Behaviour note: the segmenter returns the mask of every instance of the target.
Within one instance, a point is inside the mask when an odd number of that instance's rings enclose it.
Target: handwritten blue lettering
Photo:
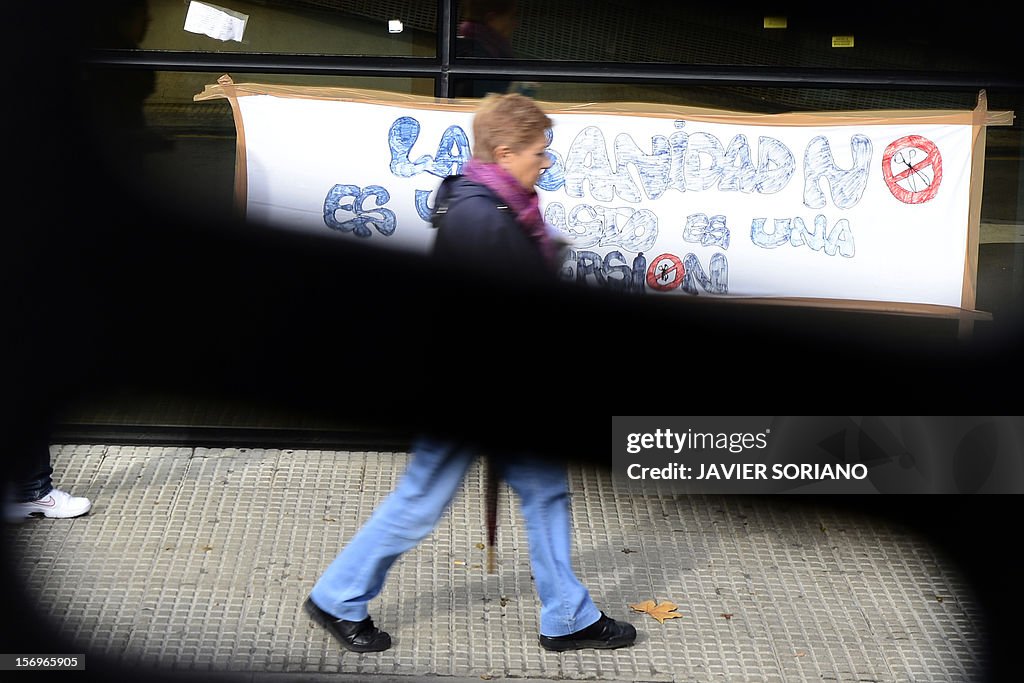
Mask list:
[[[555,150],[547,149],[546,153],[551,162],[551,166],[541,172],[536,185],[541,189],[547,191],[555,191],[563,187],[565,180],[565,175],[564,166],[560,155]],[[549,127],[545,132],[547,143],[549,147],[553,140],[553,132]]]
[[[724,153],[722,167],[722,177],[718,188],[723,191],[739,191],[746,194],[752,192],[757,187],[757,170],[752,161],[750,147],[746,136],[740,134],[735,136]]]
[[[629,266],[621,251],[611,251],[604,258],[594,251],[569,249],[566,254],[561,274],[561,278],[586,284],[592,280],[592,284],[617,291],[639,294],[644,292],[644,279],[647,266],[643,253],[638,254]]]
[[[427,222],[431,222],[433,207],[428,205],[428,200],[433,191],[425,190],[415,190],[414,201],[416,210],[421,219]]]
[[[804,206],[815,209],[823,208],[826,203],[825,196],[820,187],[821,178],[828,180],[834,205],[842,210],[858,204],[866,188],[872,153],[872,144],[869,138],[860,134],[851,136],[851,145],[853,169],[842,169],[837,166],[832,155],[828,141],[824,136],[818,136],[812,139],[805,150],[804,167]]]
[[[346,233],[351,232],[358,237],[366,238],[372,235],[369,225],[385,236],[391,236],[396,231],[396,217],[393,211],[382,206],[391,199],[387,189],[377,185],[369,185],[365,189],[355,185],[337,184],[330,189],[325,199],[323,211],[324,221],[327,227]],[[375,200],[375,208],[364,209],[362,203],[372,196]],[[337,211],[344,211],[354,215],[349,220],[338,220]],[[351,202],[343,203],[345,199],[351,199]]]
[[[564,206],[558,202],[552,202],[545,209],[545,218],[547,222],[572,238],[574,246],[581,248],[596,246],[620,246],[627,250],[636,252],[651,248],[657,240],[658,232],[658,220],[656,215],[648,209],[634,209],[630,207],[614,208],[581,204],[573,208],[567,216]]]
[[[583,181],[589,181],[592,196],[600,201],[612,201],[614,194],[627,201],[640,202],[640,195],[628,172],[621,172],[617,166],[613,167],[608,155],[605,139],[600,129],[594,126],[587,126],[577,135],[571,145],[565,161],[565,190],[568,195],[574,197],[583,197]]]
[[[707,293],[720,294],[728,294],[728,262],[724,254],[718,253],[711,256],[707,274],[703,269],[696,255],[692,253],[688,253],[683,260],[685,272],[680,288],[690,294],[695,295],[699,293],[696,286],[698,283]]]
[[[813,231],[808,231],[804,221],[801,217],[774,219],[772,232],[765,230],[766,218],[754,218],[751,227],[751,239],[754,244],[763,248],[776,248],[788,242],[795,247],[805,245],[815,251],[824,250],[827,255],[832,256],[838,252],[841,256],[848,258],[855,256],[855,242],[848,220],[840,218],[834,225],[831,232],[826,236],[827,220],[825,216],[820,214],[815,217]]]
[[[562,185],[570,197],[584,197],[584,183],[589,183],[591,196],[600,201],[611,201],[615,196],[630,202],[641,202],[640,187],[649,200],[659,199],[669,188],[679,191],[705,191],[717,186],[720,191],[769,194],[783,190],[796,169],[795,156],[781,141],[768,137],[759,137],[758,159],[755,166],[750,145],[745,135],[735,135],[726,148],[716,136],[701,132],[689,134],[681,129],[685,122],[676,122],[677,130],[667,137],[660,135],[651,136],[651,154],[641,149],[629,134],[617,135],[614,142],[614,160],[609,154],[602,130],[592,125],[583,129],[572,142],[563,169],[558,169],[548,183],[543,178],[538,184],[544,189],[556,189]],[[638,186],[629,168],[635,168]]]
[[[410,161],[410,154],[418,139],[421,128],[419,121],[412,117],[404,116],[395,120],[389,130],[388,141],[391,156],[390,169],[393,174],[399,177],[408,178],[424,172],[443,178],[460,172],[462,167],[470,159],[471,151],[465,131],[461,127],[453,125],[447,128],[440,139],[435,157],[423,154],[414,161]]]
[[[614,149],[618,169],[624,169],[630,164],[634,165],[637,170],[644,191],[648,198],[652,200],[659,198],[669,186],[669,173],[671,169],[671,156],[668,138],[658,135],[652,137],[652,154],[647,154],[640,149],[630,135],[622,133],[615,138]]]
[[[792,229],[792,223],[791,219],[775,219],[772,225],[773,230],[769,231],[765,229],[766,218],[761,217],[752,219],[751,230],[751,239],[754,244],[763,248],[775,248],[788,242]]]
[[[688,215],[683,233],[683,239],[688,242],[698,243],[704,246],[718,246],[724,249],[729,249],[730,232],[726,224],[726,217],[722,215],[716,215],[709,217],[703,213]]]
[[[685,154],[683,166],[686,189],[693,191],[707,190],[716,184],[721,177],[725,151],[721,143],[715,136],[705,133],[694,133],[689,136],[688,148]]]
[[[689,252],[682,260],[670,253],[664,253],[654,258],[647,269],[646,280],[648,287],[660,292],[672,291],[678,288],[689,294],[695,295],[699,294],[697,287],[698,283],[707,293],[722,294],[728,293],[728,262],[724,254],[717,253],[712,256],[709,262],[709,271],[705,272],[696,255]]]

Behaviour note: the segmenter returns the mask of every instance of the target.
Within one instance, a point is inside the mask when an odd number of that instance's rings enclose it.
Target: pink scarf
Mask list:
[[[557,260],[558,246],[552,237],[539,209],[539,198],[535,190],[523,188],[516,178],[496,163],[488,163],[472,158],[463,166],[463,174],[470,180],[485,186],[494,192],[514,213],[520,227],[537,245],[546,264],[553,270],[557,270],[559,265]]]

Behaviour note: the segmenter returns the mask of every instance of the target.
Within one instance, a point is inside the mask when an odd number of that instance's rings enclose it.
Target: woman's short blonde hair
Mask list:
[[[552,121],[531,98],[517,93],[499,94],[491,93],[481,101],[473,120],[473,157],[485,162],[495,162],[493,151],[504,144],[516,152],[533,143],[549,128],[553,125]]]

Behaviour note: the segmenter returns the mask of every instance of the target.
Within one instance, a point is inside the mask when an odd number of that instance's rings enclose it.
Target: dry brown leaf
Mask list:
[[[668,601],[657,603],[653,600],[648,600],[635,604],[630,604],[629,607],[635,611],[648,614],[663,624],[664,620],[683,616],[675,611],[679,605]]]

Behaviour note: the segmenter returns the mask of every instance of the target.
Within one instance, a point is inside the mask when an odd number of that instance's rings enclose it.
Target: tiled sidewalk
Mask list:
[[[243,680],[388,680],[438,676],[460,681],[508,678],[523,680],[585,679],[623,681],[977,681],[984,666],[985,625],[968,585],[929,543],[889,523],[807,506],[794,498],[682,497],[653,489],[641,495],[628,491],[601,469],[570,464],[576,569],[601,608],[614,617],[630,619],[641,632],[635,647],[612,651],[546,652],[537,644],[538,601],[532,585],[525,536],[514,497],[502,488],[497,575],[485,574],[482,471],[474,465],[451,509],[432,536],[396,564],[381,597],[370,607],[376,623],[393,635],[394,647],[383,653],[357,655],[344,651],[302,613],[301,604],[316,578],[394,484],[409,456],[404,453],[54,445],[57,485],[94,501],[92,513],[76,520],[31,520],[3,532],[26,588],[53,623],[85,652],[125,668],[152,665],[159,671],[234,672]],[[674,601],[683,617],[659,623],[627,606],[648,599]]]

